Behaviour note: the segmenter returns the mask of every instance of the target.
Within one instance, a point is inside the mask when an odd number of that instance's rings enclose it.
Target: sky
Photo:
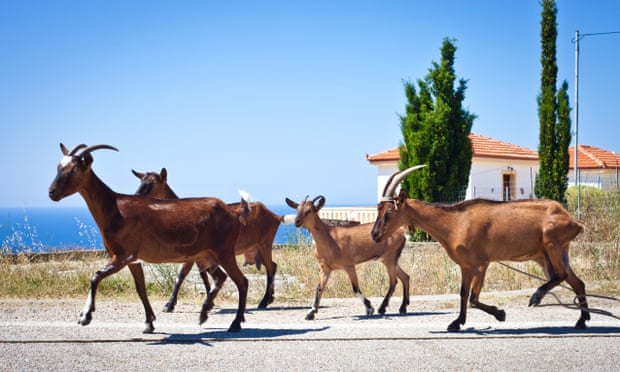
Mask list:
[[[93,171],[116,192],[133,194],[139,185],[131,170],[157,171],[166,166],[169,183],[179,196],[216,196],[228,202],[239,201],[239,189],[268,205],[283,205],[285,197],[297,200],[324,194],[328,205],[375,205],[377,168],[369,164],[365,157],[399,145],[401,138],[399,115],[405,112],[404,82],[423,79],[434,62],[439,61],[442,41],[448,36],[457,45],[455,69],[458,78],[468,80],[464,108],[477,115],[472,132],[537,150],[539,121],[536,100],[540,88],[540,4],[538,0],[316,1],[120,1],[114,0],[0,1],[0,207],[85,206],[79,194],[55,203],[46,196],[61,157],[59,142],[71,148],[80,143],[113,145],[121,151],[94,151]],[[584,36],[580,41],[579,74],[579,142],[620,153],[618,105],[620,34]],[[582,34],[620,31],[620,1],[558,0],[557,82],[568,81],[572,108],[575,100],[575,30]]]

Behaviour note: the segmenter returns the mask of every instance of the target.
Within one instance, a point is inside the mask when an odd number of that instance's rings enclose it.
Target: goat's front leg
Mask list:
[[[474,276],[472,280],[470,300],[469,300],[471,305],[488,313],[492,315],[499,321],[505,321],[506,317],[505,311],[495,306],[488,305],[483,303],[479,301],[479,297],[483,285],[486,272],[488,265],[480,265],[478,268],[478,271]]]
[[[226,273],[218,266],[208,270],[210,273],[214,281],[214,287],[208,293],[204,303],[200,314],[199,323],[201,324],[205,322],[208,317],[208,313],[214,306],[214,300],[221,288],[227,277]]]
[[[472,276],[471,270],[466,268],[461,267],[462,283],[460,293],[460,310],[459,317],[450,324],[447,329],[450,332],[457,332],[460,330],[460,326],[465,324],[466,319],[467,305],[471,286]]]
[[[311,309],[307,314],[305,318],[307,320],[314,320],[315,316],[318,311],[320,300],[322,296],[323,291],[329,279],[332,270],[326,267],[321,267],[320,278],[320,282],[318,286],[317,286],[315,298],[313,305]]]
[[[355,267],[350,267],[346,269],[346,270],[352,285],[353,292],[361,299],[366,309],[366,314],[368,317],[372,316],[374,312],[374,308],[372,307],[371,303],[364,295],[361,291],[359,287],[358,278],[356,274]],[[392,287],[391,292],[395,291]],[[388,293],[390,296],[391,294],[389,291]],[[383,301],[386,302],[388,301]]]
[[[104,268],[96,272],[91,279],[91,284],[85,305],[78,319],[78,324],[85,326],[91,322],[92,318],[92,314],[95,310],[95,299],[98,286],[101,280],[117,272],[125,266],[126,262],[120,262],[114,257]]]
[[[128,266],[134,279],[136,290],[143,304],[146,313],[145,328],[142,332],[148,334],[153,333],[154,329],[153,321],[155,321],[156,317],[148,299],[146,290],[145,279],[141,263],[132,263],[128,265]]]
[[[195,262],[187,262],[182,264],[179,272],[175,281],[172,293],[168,301],[165,305],[163,311],[166,312],[173,312],[174,309],[177,303],[178,294],[181,286],[183,282],[191,270]],[[202,279],[206,289],[206,293],[209,293],[210,289],[208,278],[205,271],[200,271],[200,275]]]

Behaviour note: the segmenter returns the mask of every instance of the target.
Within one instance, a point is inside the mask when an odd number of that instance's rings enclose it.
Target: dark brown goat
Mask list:
[[[379,241],[401,227],[414,225],[426,231],[443,246],[451,259],[460,266],[462,278],[460,312],[459,317],[449,325],[448,331],[458,331],[465,322],[468,296],[472,307],[476,307],[494,316],[499,321],[505,321],[505,311],[480,302],[479,298],[488,265],[495,261],[535,261],[543,268],[548,281],[536,290],[529,302],[530,307],[538,305],[547,292],[565,280],[570,284],[577,296],[582,311],[575,327],[581,329],[586,327],[585,322],[590,319],[584,283],[574,274],[569,264],[569,243],[584,229],[583,225],[569,214],[559,203],[549,200],[527,200],[504,202],[474,199],[447,206],[429,203],[407,198],[403,191],[396,199],[393,192],[405,176],[421,166],[416,166],[403,171],[394,173],[387,183],[381,201],[378,205],[378,215],[372,233],[373,240]]]
[[[272,251],[273,241],[279,226],[284,218],[273,213],[263,204],[259,202],[252,202],[250,206],[250,212],[246,218],[246,224],[242,227],[235,245],[235,255],[245,255],[245,264],[255,264],[258,270],[264,264],[266,273],[266,291],[258,306],[259,309],[264,309],[273,302],[274,288],[274,279],[277,269],[277,265],[272,258]],[[141,180],[141,182],[136,194],[149,196],[161,199],[177,199],[177,196],[167,183],[167,170],[163,167],[160,173],[154,172],[143,173],[132,170],[133,174]],[[182,265],[176,280],[172,294],[164,308],[165,312],[172,312],[176,304],[180,286],[193,266],[193,262],[187,262]],[[208,293],[210,287],[205,271],[200,272]],[[238,210],[239,203],[228,205]]]
[[[86,303],[78,321],[80,325],[88,325],[92,319],[92,313],[95,309],[95,296],[98,285],[101,280],[128,266],[133,276],[138,294],[146,311],[145,333],[153,333],[155,316],[147,297],[143,270],[139,260],[154,263],[198,261],[205,268],[220,265],[236,284],[239,294],[239,302],[236,316],[228,331],[239,331],[244,320],[248,282],[237,266],[233,248],[247,212],[247,204],[242,200],[243,212],[236,215],[224,202],[216,198],[193,198],[173,200],[160,200],[142,196],[117,194],[101,181],[91,168],[93,160],[91,152],[100,149],[117,149],[108,145],[85,146],[80,144],[70,152],[61,144],[61,150],[64,155],[58,167],[56,176],[49,188],[49,197],[55,202],[77,192],[83,197],[102,235],[105,248],[110,258],[106,266],[94,274]],[[199,319],[201,324],[206,321],[217,292],[211,291],[203,304]],[[218,280],[225,281],[226,275],[222,273]]]
[[[319,196],[312,201],[305,200],[299,204],[287,198],[286,203],[292,208],[297,209],[295,224],[298,228],[302,226],[309,230],[315,241],[315,248],[314,253],[320,268],[320,282],[317,288],[314,304],[306,316],[306,320],[313,320],[318,311],[320,299],[331,274],[332,270],[343,270],[347,273],[355,294],[363,301],[368,316],[372,315],[374,310],[370,302],[360,290],[355,267],[358,264],[379,258],[385,266],[389,277],[389,289],[379,309],[379,313],[384,314],[390,298],[394,291],[398,276],[403,286],[403,301],[399,309],[399,313],[406,313],[406,308],[409,303],[409,275],[405,273],[399,265],[398,260],[407,240],[403,231],[395,231],[380,243],[374,242],[370,236],[372,224],[330,227],[319,218],[319,212],[325,203],[325,197]]]

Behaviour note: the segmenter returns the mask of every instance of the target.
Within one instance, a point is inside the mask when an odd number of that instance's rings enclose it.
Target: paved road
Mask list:
[[[394,313],[398,307],[398,299],[394,298],[386,316],[365,317],[359,299],[325,299],[315,321],[304,321],[307,306],[274,303],[271,310],[259,311],[249,307],[241,333],[227,333],[226,329],[234,317],[235,307],[231,304],[216,308],[202,327],[197,324],[200,303],[180,303],[175,313],[157,313],[155,334],[142,335],[143,310],[139,302],[115,302],[100,298],[91,324],[85,328],[77,325],[77,316],[83,305],[82,300],[0,300],[0,370],[51,370],[55,371],[98,370],[242,370],[342,370],[346,371],[419,370],[590,370],[607,371],[620,369],[620,320],[594,315],[588,330],[578,331],[572,328],[579,315],[573,310],[556,307],[527,308],[530,290],[483,298],[490,303],[500,303],[507,313],[507,321],[501,323],[478,310],[470,309],[465,327],[460,333],[447,333],[445,328],[457,315],[457,296],[413,296],[408,315],[402,316]],[[593,304],[620,314],[620,305],[607,302]],[[164,302],[154,302],[155,309],[161,309]]]

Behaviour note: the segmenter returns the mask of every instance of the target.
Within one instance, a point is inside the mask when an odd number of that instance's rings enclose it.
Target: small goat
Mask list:
[[[153,333],[155,316],[147,297],[144,274],[139,260],[155,263],[174,262],[199,262],[204,268],[220,265],[236,284],[239,294],[239,301],[236,316],[228,331],[239,331],[244,317],[248,285],[248,281],[237,265],[233,249],[248,210],[246,201],[242,200],[242,213],[235,213],[218,198],[193,198],[173,200],[160,200],[142,196],[124,195],[116,193],[100,180],[91,168],[93,161],[91,152],[100,149],[118,150],[110,145],[97,145],[93,146],[79,145],[69,152],[62,143],[61,150],[64,155],[58,167],[56,176],[49,188],[49,197],[55,202],[77,192],[83,197],[102,235],[105,248],[110,258],[108,264],[91,278],[91,286],[85,306],[77,323],[88,326],[92,319],[92,313],[95,309],[95,296],[98,285],[101,280],[128,266],[136,283],[136,289],[145,309],[146,317],[144,333]],[[201,325],[206,320],[218,291],[210,291],[202,307],[199,319]],[[225,281],[226,275],[221,271],[216,281]]]
[[[548,281],[537,289],[530,299],[529,306],[537,306],[549,290],[565,280],[571,285],[579,300],[581,315],[575,326],[579,330],[586,327],[585,322],[590,319],[584,284],[573,272],[569,264],[568,250],[570,241],[583,231],[583,225],[571,216],[559,203],[549,200],[527,200],[502,202],[479,199],[469,200],[446,206],[408,199],[403,191],[395,198],[394,190],[407,174],[424,166],[415,166],[403,171],[394,173],[387,182],[382,199],[378,205],[378,216],[372,231],[372,238],[378,242],[401,227],[414,225],[426,231],[443,246],[451,259],[460,266],[462,278],[460,312],[459,317],[449,325],[448,331],[457,332],[465,322],[468,296],[472,307],[476,307],[494,316],[499,321],[505,321],[505,311],[479,302],[479,297],[488,265],[492,262],[505,260],[518,261],[533,260],[542,266]]]
[[[354,293],[362,300],[366,308],[366,313],[369,317],[375,312],[369,300],[364,296],[359,287],[355,266],[360,263],[375,259],[381,259],[387,270],[389,278],[389,289],[379,309],[379,313],[384,314],[390,298],[395,289],[398,276],[403,286],[403,301],[399,309],[399,313],[406,313],[406,308],[409,303],[409,275],[402,270],[398,263],[399,258],[406,242],[405,234],[401,231],[395,231],[381,243],[375,243],[369,235],[373,224],[366,224],[336,227],[328,227],[319,217],[319,212],[326,202],[324,196],[318,196],[312,202],[304,200],[300,205],[286,197],[286,203],[297,211],[295,222],[296,227],[305,227],[310,231],[315,241],[315,249],[314,254],[320,267],[320,282],[317,288],[313,306],[306,316],[306,320],[313,320],[318,310],[321,297],[333,270],[344,270],[350,279]]]
[[[264,309],[273,302],[274,288],[274,279],[277,269],[277,265],[272,259],[273,242],[280,223],[284,222],[284,217],[276,215],[260,202],[252,202],[250,206],[250,211],[245,220],[246,224],[242,227],[234,249],[236,255],[245,255],[245,265],[255,264],[258,270],[264,264],[266,273],[266,291],[258,306],[259,309]],[[133,174],[142,181],[141,182],[136,194],[148,196],[160,199],[177,199],[177,196],[167,183],[167,170],[163,167],[160,173],[154,172],[143,173],[132,170]],[[182,266],[177,277],[171,297],[164,307],[164,311],[172,312],[176,304],[179,289],[185,278],[193,266],[194,262],[185,262]],[[209,283],[205,272],[201,270],[201,276],[208,293],[210,290]],[[236,203],[228,206],[238,209],[240,204]]]

